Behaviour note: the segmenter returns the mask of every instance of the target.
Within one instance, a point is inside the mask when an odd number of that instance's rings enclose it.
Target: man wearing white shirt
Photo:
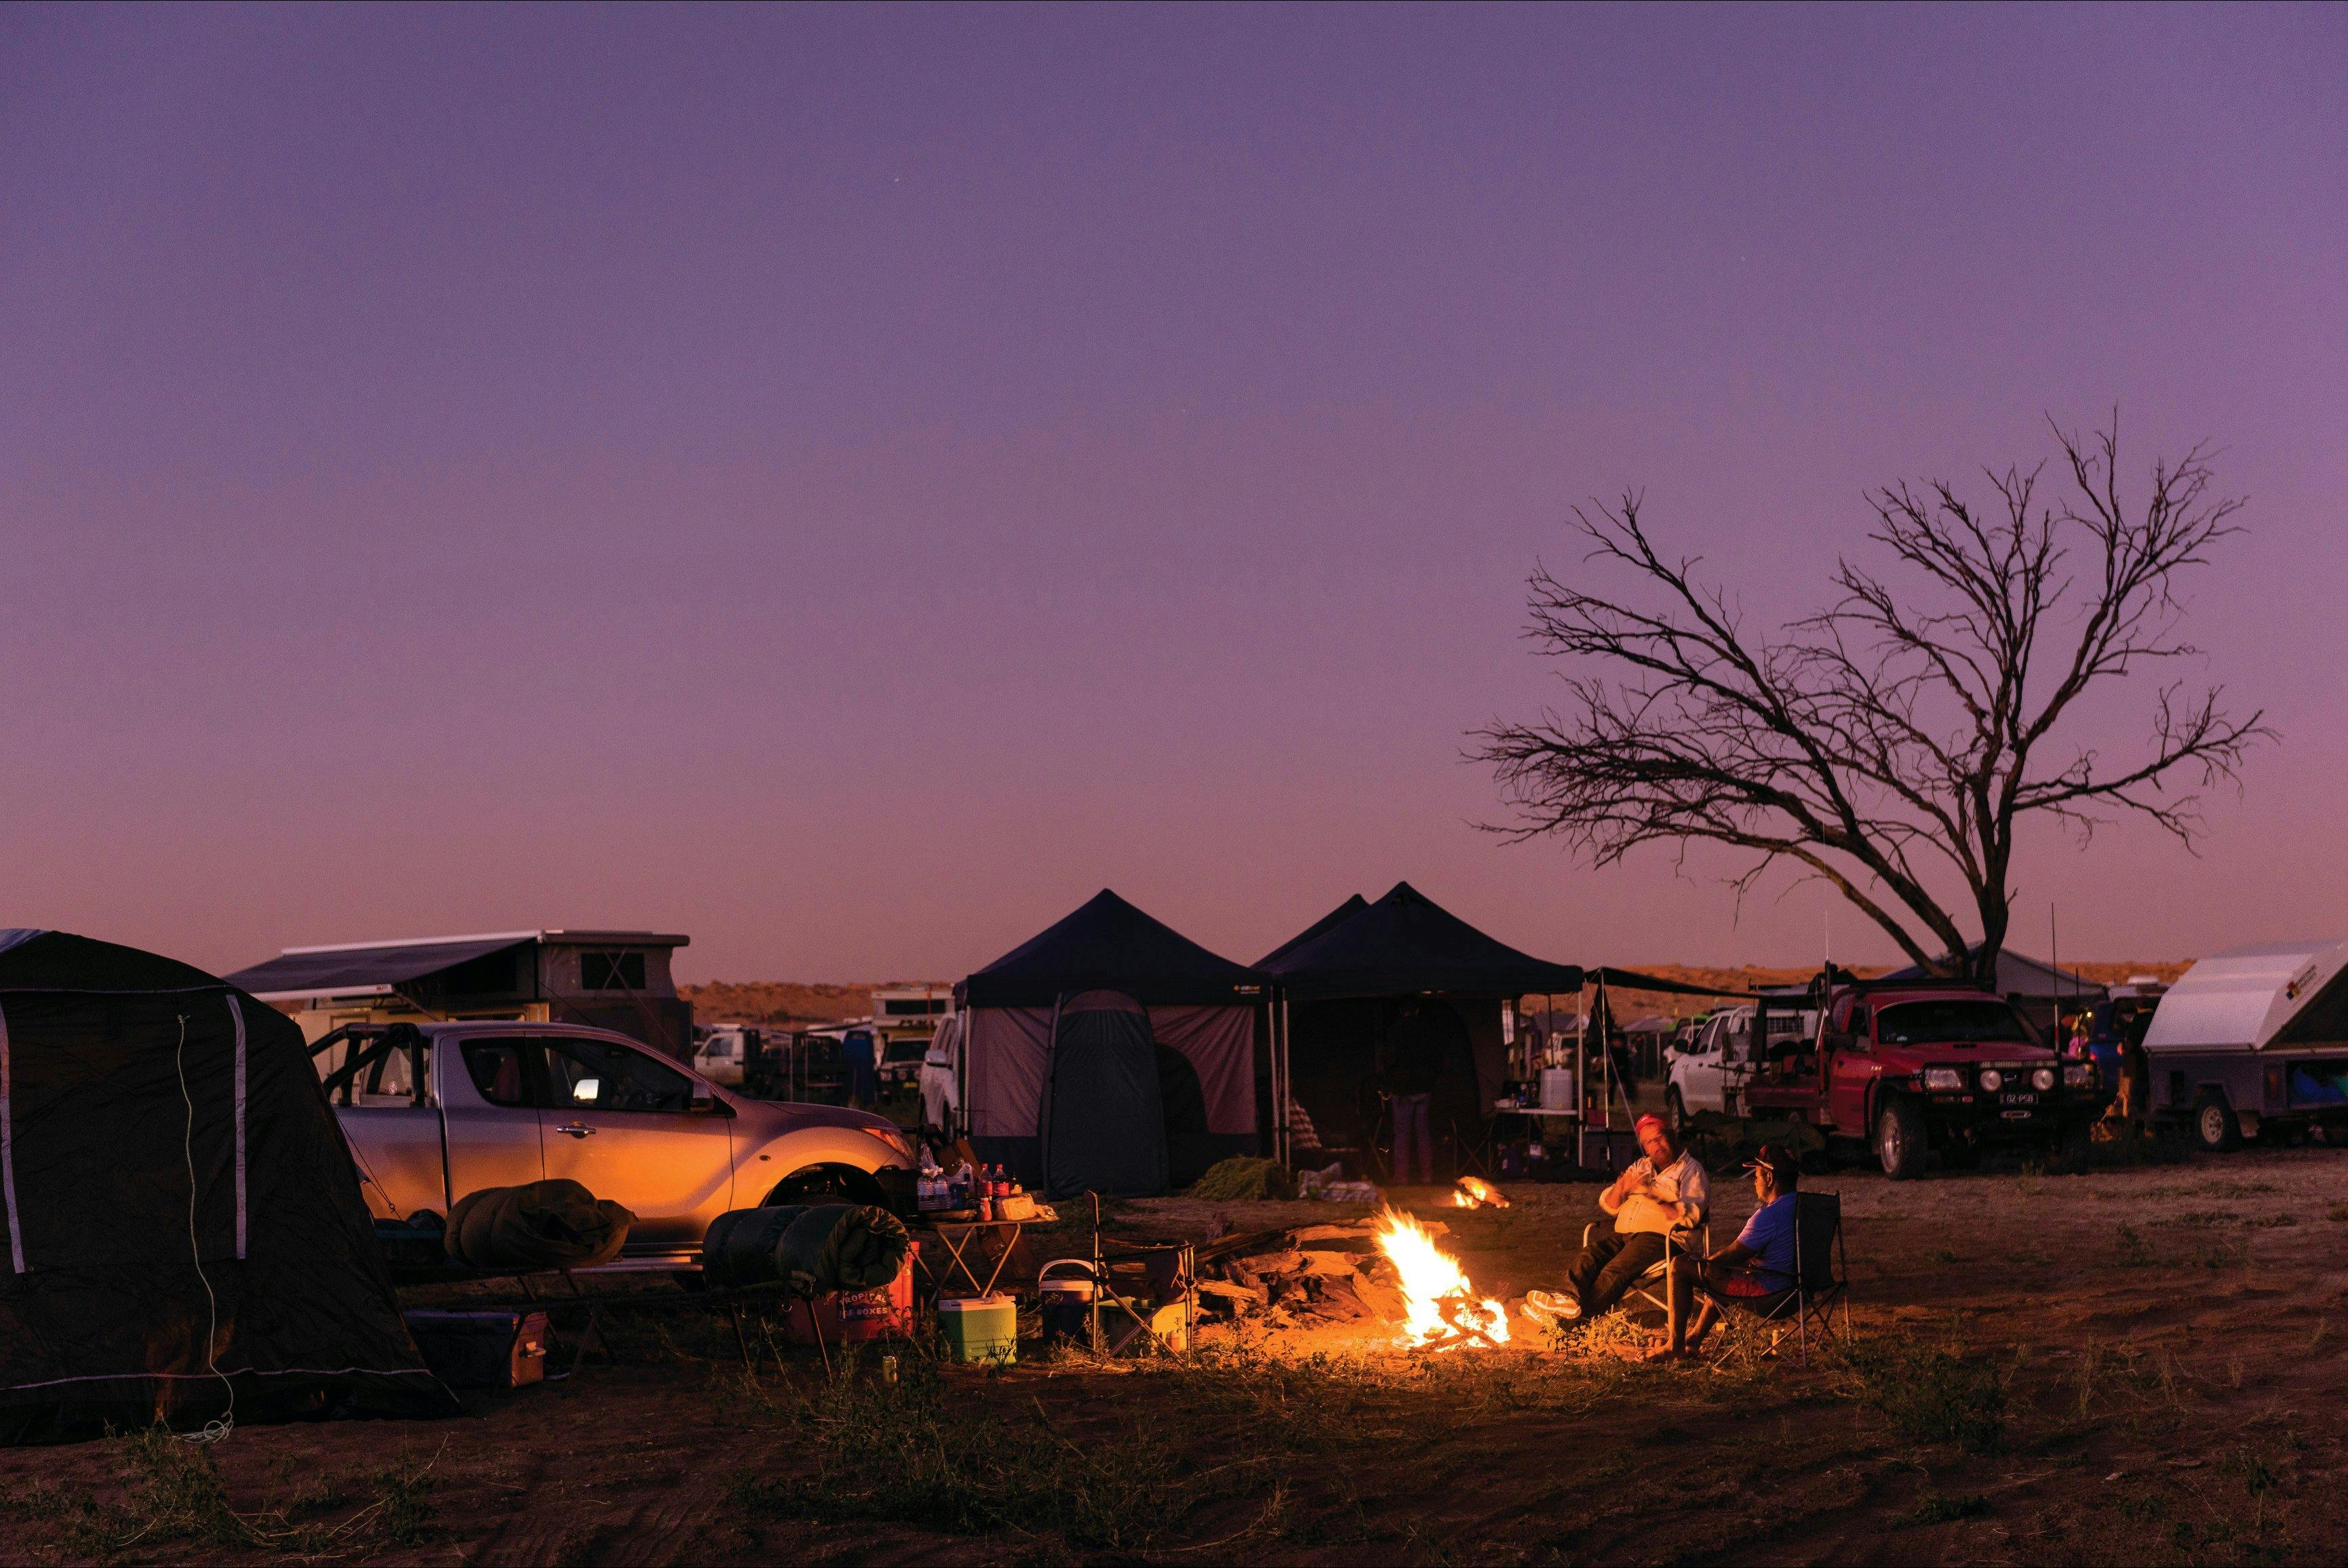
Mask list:
[[[1662,1117],[1640,1117],[1635,1128],[1643,1153],[1600,1195],[1600,1207],[1615,1220],[1613,1233],[1596,1237],[1568,1264],[1566,1287],[1562,1292],[1529,1291],[1524,1307],[1528,1315],[1542,1321],[1571,1323],[1595,1317],[1612,1309],[1632,1284],[1666,1255],[1667,1241],[1684,1243],[1704,1222],[1709,1202],[1708,1177],[1700,1162],[1675,1142]]]

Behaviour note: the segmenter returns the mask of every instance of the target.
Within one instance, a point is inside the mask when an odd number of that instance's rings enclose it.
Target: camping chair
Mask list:
[[[1377,1109],[1365,1141],[1363,1158],[1365,1178],[1382,1184],[1391,1182],[1393,1171],[1393,1119],[1390,1096],[1381,1091],[1376,1096]]]
[[[1455,1178],[1471,1173],[1490,1181],[1495,1174],[1493,1167],[1496,1153],[1492,1126],[1488,1121],[1481,1124],[1473,1131],[1465,1130],[1456,1119],[1450,1121],[1447,1140],[1450,1144]]]
[[[1677,1233],[1666,1233],[1663,1257],[1634,1279],[1624,1296],[1636,1296],[1668,1315],[1668,1268],[1673,1256],[1691,1256],[1700,1262],[1710,1256],[1712,1250],[1708,1212],[1704,1221],[1685,1237]],[[1598,1230],[1597,1221],[1585,1225],[1581,1239],[1582,1248],[1589,1248]],[[1691,1248],[1688,1238],[1693,1238],[1697,1244]]]
[[[1769,1348],[1772,1355],[1783,1337],[1786,1320],[1790,1314],[1799,1344],[1802,1367],[1807,1368],[1807,1326],[1814,1318],[1827,1336],[1834,1336],[1833,1308],[1839,1301],[1842,1318],[1839,1336],[1847,1341],[1850,1334],[1848,1272],[1838,1193],[1796,1192],[1796,1245],[1797,1282],[1791,1289],[1755,1302],[1747,1307],[1765,1324],[1775,1325]]]

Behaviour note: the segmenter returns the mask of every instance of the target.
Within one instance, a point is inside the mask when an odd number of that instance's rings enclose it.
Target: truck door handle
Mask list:
[[[578,1138],[583,1138],[594,1135],[597,1130],[594,1127],[574,1122],[559,1126],[553,1130]]]

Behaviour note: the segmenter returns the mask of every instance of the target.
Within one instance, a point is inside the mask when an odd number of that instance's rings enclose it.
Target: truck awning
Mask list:
[[[537,934],[508,934],[440,941],[291,951],[225,977],[230,984],[259,998],[342,993],[385,992],[471,960],[536,941]]]

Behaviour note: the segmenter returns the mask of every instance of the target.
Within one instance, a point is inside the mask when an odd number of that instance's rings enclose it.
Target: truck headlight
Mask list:
[[[1948,1092],[1961,1091],[1963,1087],[1962,1074],[1957,1069],[1946,1068],[1928,1068],[1923,1072],[1924,1086],[1928,1090]]]
[[[1986,1092],[1995,1092],[2003,1087],[2004,1077],[2001,1071],[1995,1068],[1984,1068],[1980,1075],[1980,1088]]]
[[[2041,1092],[2052,1091],[2055,1086],[2056,1076],[2054,1068],[2043,1067],[2034,1071],[2031,1079],[2034,1088]]]
[[[2066,1088],[2080,1088],[2092,1087],[2096,1080],[2096,1069],[2093,1063],[2083,1063],[2067,1064],[2064,1070],[2064,1080]]]

